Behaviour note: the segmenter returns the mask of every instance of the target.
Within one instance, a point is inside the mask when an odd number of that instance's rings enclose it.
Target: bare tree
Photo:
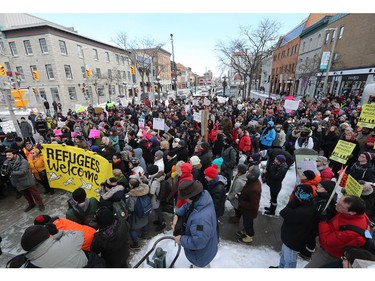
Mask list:
[[[244,90],[245,97],[250,96],[251,86],[253,79],[259,76],[260,71],[263,60],[267,57],[267,52],[277,40],[279,31],[281,24],[275,21],[268,19],[262,19],[258,26],[253,30],[251,26],[247,27],[240,26],[240,37],[236,39],[233,39],[228,42],[219,41],[215,48],[219,54],[218,59],[223,68],[231,68],[242,76],[245,85],[248,85],[247,90],[247,94]]]
[[[121,48],[128,52],[128,57],[131,62],[136,68],[141,78],[141,82],[142,92],[145,93],[146,79],[149,84],[155,75],[155,69],[154,62],[157,61],[158,54],[165,43],[156,43],[153,38],[146,37],[130,41],[129,40],[125,32],[120,32],[115,39],[112,39],[113,42]],[[157,68],[159,73],[162,71],[162,68]]]

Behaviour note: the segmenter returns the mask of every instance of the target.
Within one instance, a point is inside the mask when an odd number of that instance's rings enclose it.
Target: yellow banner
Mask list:
[[[345,187],[346,194],[350,195],[354,195],[355,196],[360,197],[363,189],[363,187],[350,175],[349,174]]]
[[[44,144],[42,150],[46,168],[46,170],[50,185],[53,188],[60,188],[71,192],[80,187],[85,189],[88,198],[94,197],[99,199],[100,184],[112,176],[112,165],[103,157],[90,151],[75,147],[57,144]]]
[[[330,159],[338,162],[343,164],[347,164],[346,163],[353,151],[355,147],[355,143],[347,142],[348,141],[339,140],[335,148],[330,157]]]
[[[365,104],[362,106],[362,110],[358,121],[357,126],[370,128],[374,128],[375,126],[375,104]]]

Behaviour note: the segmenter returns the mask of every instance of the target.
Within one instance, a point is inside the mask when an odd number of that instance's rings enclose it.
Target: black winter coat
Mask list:
[[[95,233],[91,246],[90,250],[98,254],[101,254],[101,256],[106,262],[106,266],[109,268],[126,268],[130,266],[128,265],[129,249],[128,235],[129,229],[127,221],[121,221],[116,219],[114,224],[102,229]]]
[[[241,214],[252,219],[254,219],[257,217],[259,208],[260,201],[262,190],[261,183],[259,179],[253,180],[249,180],[249,178],[246,182],[245,186],[243,188],[239,197],[239,209],[241,213]]]
[[[280,215],[284,220],[281,229],[281,239],[284,244],[291,249],[295,251],[300,251],[304,250],[307,243],[312,235],[314,228],[312,222],[316,216],[316,212],[314,206],[313,201],[304,201],[300,202],[297,198],[295,198],[287,204],[285,208],[280,211]]]
[[[226,191],[225,186],[227,182],[225,178],[223,176],[219,175],[214,179],[209,182],[206,189],[210,194],[214,203],[215,210],[217,218],[218,218],[224,215],[225,207],[226,195]]]
[[[285,163],[280,164],[282,165],[278,165],[272,164],[268,171],[267,182],[266,182],[269,187],[272,188],[276,188],[281,187],[283,181],[288,170],[288,165]]]

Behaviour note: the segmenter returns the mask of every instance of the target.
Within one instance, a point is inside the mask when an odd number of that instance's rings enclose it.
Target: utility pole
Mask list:
[[[328,63],[325,77],[323,87],[323,92],[324,94],[328,94],[329,90],[325,88],[327,88],[329,74],[332,62],[334,55],[334,51],[338,35],[337,34],[337,28],[327,28],[326,31],[333,31],[332,36],[336,36],[333,39],[331,50]]]
[[[9,111],[10,117],[12,121],[17,134],[17,136],[22,136],[21,133],[18,122],[17,121],[13,108],[13,107],[9,99],[9,97],[11,94],[11,92],[12,88],[10,83],[5,83],[3,78],[2,80],[1,78],[1,92],[2,92],[7,105]]]
[[[177,77],[175,60],[174,53],[173,36],[173,34],[170,34],[172,47],[172,51],[173,67],[173,78],[174,88],[177,95],[177,90],[176,83]]]

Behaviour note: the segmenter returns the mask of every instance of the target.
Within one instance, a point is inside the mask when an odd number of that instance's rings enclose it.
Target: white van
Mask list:
[[[375,81],[374,81],[366,84],[363,91],[361,99],[361,105],[368,103],[375,103]]]

